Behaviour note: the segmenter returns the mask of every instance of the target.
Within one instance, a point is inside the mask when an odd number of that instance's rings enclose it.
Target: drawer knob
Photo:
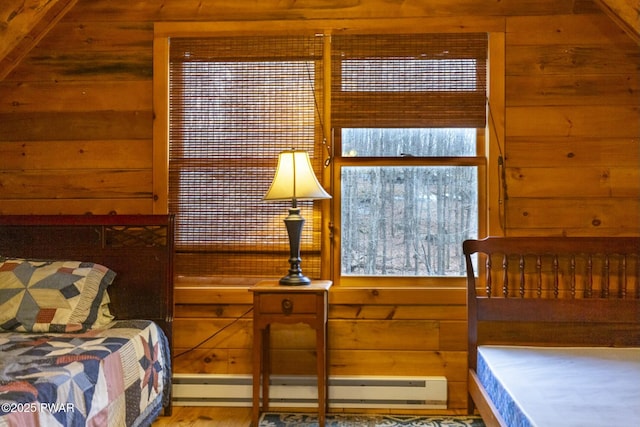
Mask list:
[[[281,301],[282,312],[287,315],[292,313],[294,304],[293,303],[290,299],[286,298]]]

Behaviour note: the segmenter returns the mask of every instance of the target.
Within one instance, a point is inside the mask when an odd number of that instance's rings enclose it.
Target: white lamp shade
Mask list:
[[[263,199],[267,201],[298,200],[304,200],[327,199],[331,197],[322,187],[318,181],[313,170],[308,153],[302,150],[286,150],[279,154],[277,167],[274,178],[268,191]]]

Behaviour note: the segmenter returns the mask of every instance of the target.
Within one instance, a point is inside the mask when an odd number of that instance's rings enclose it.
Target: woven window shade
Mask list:
[[[288,269],[289,242],[283,222],[291,203],[264,203],[262,198],[268,189],[275,171],[278,153],[283,150],[294,148],[308,151],[319,177],[322,167],[321,150],[322,132],[319,115],[322,110],[322,37],[221,37],[202,39],[170,39],[170,86],[169,211],[176,214],[176,274],[183,275],[234,277],[281,277]],[[320,210],[311,202],[298,202],[306,221],[301,244],[304,274],[313,278],[320,277]]]
[[[465,33],[461,34],[359,35],[332,35],[332,124],[337,127],[368,128],[400,128],[419,127],[428,128],[449,127],[480,128],[485,126],[487,39],[487,33]]]

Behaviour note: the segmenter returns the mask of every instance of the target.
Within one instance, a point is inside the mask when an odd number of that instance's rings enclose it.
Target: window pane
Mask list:
[[[418,157],[441,156],[476,156],[476,130],[460,128],[444,129],[422,129],[418,128],[400,129],[379,129],[368,128],[364,129],[342,129],[342,157],[394,157],[407,156]]]
[[[285,246],[289,243],[281,221],[286,211],[287,203],[264,203],[262,199],[272,180],[277,156],[280,151],[294,147],[313,153],[315,141],[315,104],[312,84],[314,77],[314,63],[310,61],[278,61],[226,62],[210,62],[180,63],[176,72],[182,78],[180,96],[174,95],[174,112],[172,118],[171,162],[174,179],[170,188],[172,198],[171,211],[178,214],[177,245],[181,250],[185,245],[206,249],[213,245],[235,246],[235,250],[254,251],[260,246]],[[303,244],[309,246],[312,241],[311,227],[303,235]],[[313,204],[302,204],[306,217],[312,218]],[[307,82],[306,87],[299,82]]]
[[[349,92],[357,91],[396,92],[447,91],[477,91],[477,68],[475,59],[447,59],[443,60],[415,59],[404,57],[396,57],[392,59],[377,58],[362,60],[348,60],[342,61],[342,91]]]
[[[222,283],[230,277],[243,279],[237,283],[249,283],[268,277],[280,277],[288,268],[289,241],[283,221],[291,204],[286,202],[264,203],[263,198],[273,178],[279,151],[293,148],[307,150],[317,171],[322,165],[320,114],[323,109],[323,74],[316,71],[322,69],[323,39],[314,35],[284,35],[189,38],[171,38],[170,50],[169,211],[176,214],[176,254],[175,271],[177,275],[213,276]],[[301,241],[305,275],[319,278],[321,262],[321,207],[313,202],[301,202],[299,206],[306,221]]]
[[[449,34],[336,34],[332,36],[332,111],[331,124],[341,128],[395,127],[410,128],[480,128],[486,125],[486,83],[487,33]]]
[[[461,243],[466,239],[477,237],[478,228],[478,173],[476,167],[461,166],[443,167],[341,167],[341,221],[342,238],[341,269],[343,275],[428,276],[464,276],[464,263]]]

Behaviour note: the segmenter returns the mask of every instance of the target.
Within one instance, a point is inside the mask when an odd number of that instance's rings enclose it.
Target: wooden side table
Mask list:
[[[270,324],[275,323],[282,323],[287,324],[304,323],[316,330],[316,339],[318,390],[318,410],[319,426],[325,426],[325,415],[327,407],[327,345],[328,291],[333,282],[325,280],[312,281],[311,285],[299,286],[280,286],[277,280],[268,280],[260,282],[250,289],[253,293],[254,324],[253,339],[253,413],[252,426],[257,427],[260,413],[260,380],[262,375],[262,410],[268,411],[269,407],[270,349]]]

